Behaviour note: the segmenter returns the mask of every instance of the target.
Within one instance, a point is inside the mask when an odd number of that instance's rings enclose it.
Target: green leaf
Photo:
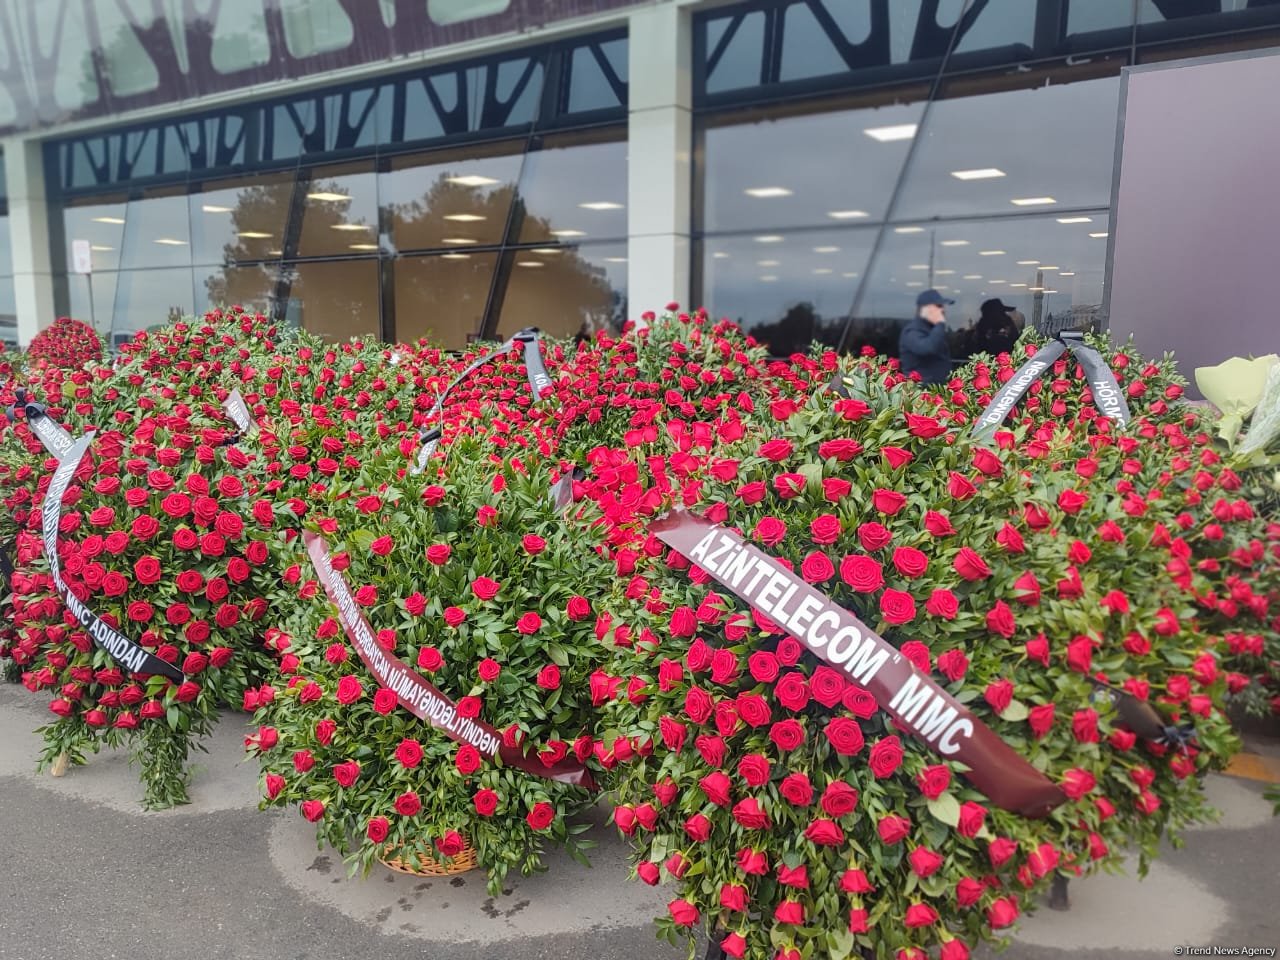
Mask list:
[[[846,929],[837,929],[828,932],[827,939],[829,955],[832,960],[843,960],[852,953],[854,945],[854,935]]]
[[[1014,700],[998,715],[1003,719],[1010,722],[1019,722],[1027,719],[1029,715],[1029,709],[1025,704],[1018,700]]]
[[[960,805],[955,796],[948,792],[944,792],[937,797],[927,801],[927,807],[932,816],[943,823],[953,827],[957,825],[960,817]]]
[[[569,667],[569,656],[567,651],[562,645],[555,643],[550,643],[547,647],[547,653],[552,662],[558,666],[565,667]]]

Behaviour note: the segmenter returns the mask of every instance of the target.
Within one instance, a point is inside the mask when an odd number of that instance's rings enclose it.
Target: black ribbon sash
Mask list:
[[[1121,426],[1127,425],[1131,415],[1116,377],[1099,352],[1083,342],[1083,334],[1077,331],[1064,331],[1037,351],[996,394],[976,421],[972,433],[975,438],[989,440],[1004,421],[1013,407],[1039,378],[1044,375],[1068,349],[1084,369],[1096,407],[1102,415],[1114,420]]]
[[[426,419],[431,420],[439,416],[450,393],[479,368],[510,351],[516,343],[524,343],[523,355],[529,387],[535,401],[540,398],[542,390],[551,385],[551,380],[546,370],[541,351],[540,331],[533,326],[519,331],[498,347],[470,363],[439,395]],[[417,475],[422,473],[443,434],[441,427],[423,428],[419,433],[418,442],[422,445],[410,473]]]
[[[180,685],[187,679],[177,667],[147,651],[89,609],[69,588],[62,576],[57,545],[62,513],[62,500],[92,441],[92,434],[86,434],[76,440],[49,416],[42,404],[26,401],[25,391],[17,391],[18,401],[33,432],[59,462],[48,487],[41,510],[42,538],[55,589],[72,615],[97,646],[123,667],[135,674],[163,676]]]

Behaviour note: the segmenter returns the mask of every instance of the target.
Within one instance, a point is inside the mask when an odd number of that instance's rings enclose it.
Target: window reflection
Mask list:
[[[195,306],[198,315],[213,309],[235,305],[267,315],[271,315],[277,287],[278,266],[271,265],[228,266],[211,270],[195,268]]]
[[[298,186],[306,191],[296,255],[306,257],[376,253],[379,248],[377,177],[370,162],[332,167],[318,167],[312,172],[309,182]]]
[[[535,326],[551,337],[589,336],[600,330],[618,329],[626,317],[626,244],[618,243],[556,248],[537,248],[509,253],[510,274],[497,333],[503,340],[525,327]]]
[[[380,307],[378,265],[375,260],[298,263],[289,268],[290,285],[288,301],[280,306],[287,323],[331,340],[344,341],[355,336],[380,336]]]
[[[882,219],[923,110],[923,102],[764,120],[754,123],[709,128],[705,131],[702,227],[707,230],[725,231],[772,227],[845,224]]]
[[[462,153],[421,155],[393,160],[391,171],[380,175],[378,185],[382,207],[391,240],[399,252],[502,243],[514,186],[520,172],[521,156],[517,153],[480,152],[474,149]],[[497,149],[510,150],[509,144]]]
[[[933,103],[892,216],[894,220],[989,213],[1024,213],[1030,206],[1067,208],[1108,205],[1111,191],[1120,82],[1120,59],[1111,64],[1091,64],[1086,70],[1104,69],[1113,76],[1045,86],[1043,78],[1025,81],[1031,88],[938,100]],[[956,82],[951,93],[970,93]]]
[[[180,266],[189,266],[191,262],[189,215],[185,191],[167,189],[150,192],[143,198],[130,200],[126,207],[120,263],[122,269]]]
[[[703,298],[714,315],[729,317],[770,347],[771,352],[780,356],[804,350],[815,340],[836,347],[875,239],[876,228],[800,231],[776,234],[766,243],[755,237],[730,237],[708,238],[702,242]]]
[[[285,230],[294,189],[293,174],[262,175],[250,181],[224,182],[209,184],[189,197],[189,214],[192,227],[192,255],[194,264],[205,264],[279,258],[282,254]]]
[[[494,253],[475,253],[457,251],[439,255],[398,259],[394,262],[395,338],[397,342],[409,343],[425,336],[446,349],[455,350],[465,349],[469,338],[479,332],[489,296],[498,255]]]
[[[0,215],[0,276],[11,276],[13,272],[11,241],[9,227],[9,217]],[[4,161],[2,155],[0,155],[0,162]],[[3,203],[2,195],[0,195],[0,203]]]
[[[120,274],[115,271],[100,271],[96,271],[90,276],[71,274],[56,278],[67,285],[68,297],[68,314],[94,327],[104,341],[108,341],[113,320],[117,284]],[[89,298],[92,290],[92,304]]]
[[[65,238],[65,268],[69,273],[73,267],[72,245],[75,239],[88,240],[91,245],[92,264],[95,272],[119,268],[126,218],[126,203],[123,197],[96,198],[91,202],[63,208],[63,227]]]
[[[626,143],[610,131],[608,140],[602,143],[597,136],[585,142],[582,138],[549,140],[545,146],[526,155],[519,190],[524,217],[519,233],[519,242],[551,242],[583,238],[591,240],[626,237],[627,160]]]
[[[160,327],[192,314],[194,305],[192,271],[188,268],[177,268],[126,270],[114,275],[115,293],[110,326],[113,346],[130,339],[134,332]],[[100,278],[94,277],[95,310],[98,300]],[[100,316],[98,322],[101,328],[106,326]],[[73,289],[78,278],[72,277]]]

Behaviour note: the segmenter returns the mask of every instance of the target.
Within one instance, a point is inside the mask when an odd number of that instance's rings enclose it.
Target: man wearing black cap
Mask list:
[[[906,373],[917,372],[925,384],[943,383],[951,377],[952,366],[948,346],[945,318],[945,307],[956,302],[943,297],[936,289],[928,289],[917,297],[918,314],[905,325],[900,335],[899,350],[901,369]]]

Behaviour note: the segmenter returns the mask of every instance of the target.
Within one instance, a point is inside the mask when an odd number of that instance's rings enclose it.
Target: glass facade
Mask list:
[[[605,35],[356,86],[48,144],[45,163],[58,187],[56,296],[60,311],[91,321],[116,344],[173,317],[238,302],[327,337],[372,336],[405,341],[427,336],[451,349],[531,324],[563,336],[619,324],[626,310],[626,37]],[[74,240],[90,241],[95,273],[87,279],[70,272]]]
[[[1127,64],[1280,43],[1280,4],[1252,2],[1192,3],[1116,0],[996,0],[990,2],[922,0],[882,5],[820,0],[767,0],[712,9],[695,16],[695,185],[694,300],[743,324],[781,356],[818,341],[852,350],[869,347],[895,355],[900,325],[915,314],[915,296],[930,286],[958,302],[948,310],[953,356],[962,357],[981,347],[973,331],[984,301],[999,298],[1017,323],[1049,332],[1101,324],[1121,69]]]

